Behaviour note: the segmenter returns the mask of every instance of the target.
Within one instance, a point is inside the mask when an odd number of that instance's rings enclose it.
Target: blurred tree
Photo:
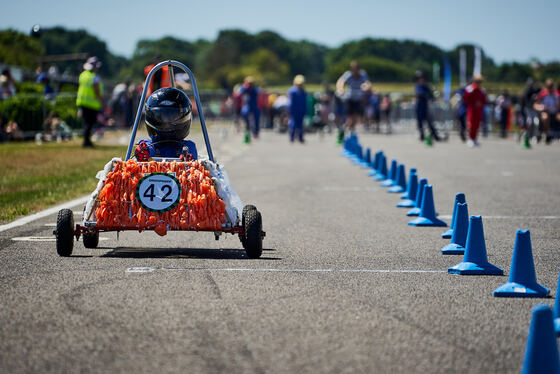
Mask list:
[[[414,69],[405,65],[389,60],[371,56],[357,58],[361,68],[367,72],[375,87],[375,82],[410,82],[414,74]],[[349,69],[351,58],[347,58],[341,60],[335,64],[329,66],[326,75],[328,80],[333,81],[337,80],[345,71]]]
[[[73,30],[68,30],[63,27],[58,26],[50,28],[41,28],[40,42],[45,49],[45,55],[52,55],[78,53],[87,53],[91,56],[97,56],[103,63],[100,72],[103,76],[110,78],[115,77],[127,61],[125,58],[113,55],[108,49],[105,42],[90,34],[85,29]],[[78,75],[82,70],[83,61],[68,61],[70,62],[57,63],[61,71],[74,75]]]
[[[38,57],[44,54],[45,50],[37,40],[22,33],[11,29],[0,31],[0,61],[7,64],[19,66],[31,69],[35,68],[37,64],[37,57]]]
[[[170,59],[177,60],[185,64],[194,70],[196,66],[197,54],[199,49],[206,45],[209,41],[199,40],[194,43],[168,36],[155,40],[151,40],[143,39],[138,42],[128,65],[121,70],[120,77],[122,79],[144,80],[144,67],[152,63]]]
[[[252,75],[257,80],[259,84],[282,84],[289,80],[289,67],[287,63],[282,61],[272,52],[266,49],[261,48],[250,54],[243,57],[239,64],[232,64],[222,67],[219,71],[219,77],[225,78],[230,85],[242,82],[246,76]]]

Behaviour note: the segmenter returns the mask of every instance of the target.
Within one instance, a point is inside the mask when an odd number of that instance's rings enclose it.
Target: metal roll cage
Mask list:
[[[194,76],[191,70],[186,65],[174,60],[168,60],[159,63],[151,69],[146,78],[135,119],[130,140],[125,159],[125,161],[130,159],[134,147],[137,130],[139,125],[143,110],[147,92],[150,83],[155,73],[163,68],[163,67],[168,66],[169,76],[171,87],[175,87],[175,82],[173,68],[174,66],[184,71],[189,77],[198,111],[199,118],[204,138],[209,160],[215,162],[206,126],[199,94]]]

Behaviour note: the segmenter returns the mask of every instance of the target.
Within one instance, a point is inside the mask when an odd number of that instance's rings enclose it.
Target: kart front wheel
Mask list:
[[[242,219],[245,235],[242,241],[243,245],[248,257],[254,259],[260,257],[262,253],[262,243],[263,239],[262,222],[262,218],[260,212],[255,208],[253,207],[248,209],[244,209]]]
[[[61,256],[67,257],[71,255],[73,250],[74,240],[74,221],[73,214],[72,210],[68,209],[63,209],[58,212],[56,231],[55,230],[56,239],[56,243],[57,253]]]
[[[83,237],[83,243],[85,248],[97,248],[99,241],[99,233],[98,231],[94,231],[92,232],[84,232]]]

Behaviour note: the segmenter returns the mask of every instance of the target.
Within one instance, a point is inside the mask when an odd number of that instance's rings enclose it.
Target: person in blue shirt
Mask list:
[[[293,85],[289,90],[288,95],[290,102],[289,110],[290,114],[289,129],[290,142],[294,142],[296,135],[301,143],[304,143],[304,130],[303,121],[307,111],[307,94],[303,86],[305,82],[305,79],[303,75],[296,75],[293,81]]]
[[[253,138],[258,138],[259,134],[259,130],[260,110],[258,106],[258,97],[259,91],[255,84],[254,78],[250,76],[245,78],[244,83],[238,92],[243,99],[243,106],[241,110],[241,114],[246,124],[245,142],[250,142],[250,135],[252,132]],[[253,125],[251,126],[250,116],[253,115]]]
[[[179,158],[186,161],[192,161],[198,159],[196,144],[189,140],[184,139],[189,133],[192,120],[192,105],[188,97],[183,91],[170,87],[166,87],[158,90],[151,94],[145,105],[145,121],[150,140],[141,140],[137,145],[134,156],[137,161],[150,161],[152,157],[173,158]]]
[[[422,142],[424,139],[424,134],[423,123],[426,122],[431,132],[433,138],[436,142],[440,140],[437,131],[433,125],[433,122],[429,110],[429,102],[434,99],[431,89],[427,83],[423,73],[421,71],[417,71],[415,75],[416,85],[415,84],[416,106],[417,124],[419,133],[419,137]]]
[[[457,109],[457,118],[459,122],[460,127],[459,131],[461,140],[466,143],[466,121],[467,107],[465,102],[463,99],[466,87],[462,86],[454,93],[460,98]]]

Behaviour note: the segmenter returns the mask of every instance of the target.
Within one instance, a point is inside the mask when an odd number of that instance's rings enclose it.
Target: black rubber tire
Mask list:
[[[97,247],[99,243],[99,233],[98,231],[95,231],[91,232],[84,232],[83,235],[83,243],[85,248],[97,248]]]
[[[245,227],[245,216],[247,211],[252,210],[257,210],[257,208],[253,205],[249,205],[251,204],[244,206],[242,212],[242,223],[241,221],[242,227]],[[246,248],[247,243],[246,242],[245,237],[241,236],[239,238],[244,248]]]
[[[71,255],[73,251],[74,239],[74,221],[73,214],[72,210],[68,209],[63,209],[58,212],[56,232],[56,243],[57,253],[61,256],[67,257]]]
[[[245,234],[244,243],[244,247],[248,257],[255,259],[260,257],[262,253],[262,243],[263,239],[262,228],[262,218],[260,212],[255,209],[248,209],[243,216]]]

